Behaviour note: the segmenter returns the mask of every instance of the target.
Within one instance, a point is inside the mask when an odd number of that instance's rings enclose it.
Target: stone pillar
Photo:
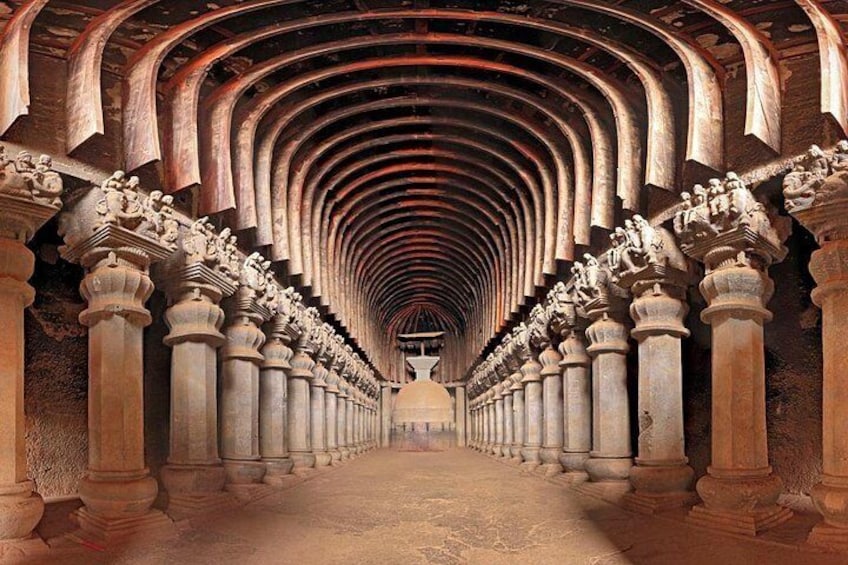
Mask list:
[[[314,354],[313,344],[310,338],[311,328],[309,317],[304,314],[302,322],[302,330],[291,362],[292,368],[289,376],[288,387],[288,427],[289,449],[295,471],[302,472],[315,466],[315,457],[312,452],[311,440],[310,407],[310,382],[313,377],[312,369],[316,365],[311,356]]]
[[[331,457],[331,464],[336,465],[341,459],[341,452],[338,445],[337,425],[338,411],[339,377],[334,368],[329,371],[326,379],[327,387],[325,390],[325,410],[327,442],[327,449]]]
[[[380,398],[381,406],[380,415],[381,447],[386,448],[390,447],[391,439],[391,389],[391,384],[384,381],[381,385],[381,394]]]
[[[172,348],[171,363],[170,434],[168,464],[161,469],[161,480],[168,493],[168,513],[175,518],[183,518],[198,513],[207,512],[232,504],[232,497],[224,492],[225,472],[218,450],[218,349],[227,340],[220,330],[224,320],[224,312],[218,305],[221,299],[234,293],[238,283],[238,273],[227,270],[231,257],[214,255],[214,260],[207,255],[207,248],[215,246],[215,238],[206,222],[199,222],[192,228],[192,235],[186,235],[174,260],[162,265],[160,270],[170,303],[165,318],[170,330],[163,343]],[[201,247],[204,257],[198,257],[193,251]]]
[[[691,488],[695,472],[688,464],[684,444],[681,339],[690,335],[683,322],[689,310],[686,303],[687,273],[664,264],[653,264],[621,278],[620,285],[629,286],[634,297],[629,311],[636,325],[631,334],[639,343],[638,405],[639,422],[638,455],[630,472],[630,482],[636,492],[626,494],[625,505],[630,509],[650,514],[683,505],[693,498]],[[680,252],[670,248],[672,240],[669,236],[664,253]]]
[[[503,394],[504,412],[503,426],[504,432],[502,457],[508,460],[511,458],[511,452],[514,441],[514,427],[513,404],[513,396],[512,383],[508,374],[503,384],[502,396]]]
[[[349,385],[348,394],[346,401],[346,444],[349,450],[350,458],[354,458],[358,453],[355,440],[355,399],[356,389],[353,385]]]
[[[848,351],[843,340],[845,321],[848,314],[848,238],[832,241],[822,241],[820,249],[814,252],[810,264],[810,270],[818,286],[812,293],[813,300],[822,310],[823,382],[822,440],[823,472],[822,481],[813,488],[812,496],[816,509],[823,515],[823,521],[815,526],[809,538],[810,544],[843,550],[848,549],[848,420],[845,416],[848,405],[848,392],[844,383],[843,369],[848,366]],[[844,221],[846,210],[839,215]]]
[[[470,430],[468,443],[468,447],[475,449],[477,448],[477,436],[478,432],[477,427],[476,397],[468,401],[469,417],[469,430]],[[469,394],[473,394],[473,389],[469,388]]]
[[[521,455],[523,460],[522,467],[532,471],[542,463],[540,455],[543,430],[543,405],[541,376],[540,372],[542,365],[534,358],[534,354],[530,353],[525,358],[525,363],[521,366],[522,382],[524,389],[524,409],[525,417],[524,428],[525,440],[521,451]]]
[[[266,340],[260,326],[271,317],[270,312],[262,302],[258,290],[246,284],[240,287],[231,303],[228,317],[231,321],[225,330],[227,341],[221,352],[221,451],[228,484],[238,489],[240,485],[253,485],[261,483],[266,471],[266,466],[261,460],[259,444],[259,371],[265,359],[259,350]],[[248,259],[245,263],[245,273],[250,268]],[[246,273],[241,276],[246,281]]]
[[[266,471],[263,483],[279,486],[285,483],[285,477],[293,471],[294,463],[290,456],[288,446],[288,373],[292,368],[290,362],[294,352],[288,347],[296,333],[290,322],[290,315],[287,311],[274,314],[269,334],[269,338],[262,351],[264,359],[260,373],[260,426],[259,430],[260,452]]]
[[[626,481],[632,466],[626,355],[629,349],[627,327],[620,321],[618,313],[603,309],[590,314],[594,320],[586,332],[590,342],[587,352],[592,357],[593,441],[589,459],[584,464],[591,481]]]
[[[592,397],[590,373],[591,358],[587,355],[585,341],[581,332],[573,328],[558,347],[563,358],[560,364],[563,374],[564,422],[564,443],[560,461],[570,479],[579,482],[588,478],[585,469],[585,464],[588,459],[592,444]]]
[[[358,388],[353,388],[352,393],[353,402],[352,407],[352,426],[351,430],[352,436],[352,442],[353,450],[356,455],[360,455],[362,452],[361,435],[361,422],[360,418],[361,410],[361,394]]]
[[[791,517],[791,511],[776,504],[783,482],[773,473],[768,460],[765,405],[765,370],[763,324],[772,318],[765,306],[773,293],[773,284],[766,272],[769,264],[784,257],[786,253],[763,208],[735,175],[729,174],[724,188],[719,180],[711,181],[716,194],[677,215],[675,225],[684,253],[705,264],[707,274],[699,286],[708,306],[701,314],[701,320],[712,326],[712,436],[711,465],[695,487],[704,503],[693,507],[688,520],[703,527],[749,535],[754,535],[781,523]],[[701,216],[711,209],[720,210],[707,231],[702,222],[691,220],[684,212]]]
[[[542,366],[540,374],[543,388],[543,421],[544,425],[543,444],[540,453],[542,464],[541,468],[546,476],[554,476],[563,472],[562,466],[559,460],[563,447],[563,404],[562,381],[559,364],[562,358],[557,351],[549,346],[538,356]]]
[[[88,467],[78,491],[84,506],[76,512],[81,537],[103,546],[126,537],[152,532],[173,532],[173,524],[161,511],[150,509],[158,493],[157,481],[151,477],[144,458],[143,332],[153,319],[144,305],[155,288],[147,272],[151,263],[165,259],[173,252],[178,229],[173,224],[173,210],[134,191],[137,179],[126,181],[116,173],[111,180],[82,194],[60,218],[60,231],[67,244],[59,250],[67,261],[79,262],[86,270],[80,291],[88,304],[79,321],[89,328]]]
[[[339,383],[339,390],[337,410],[336,432],[342,461],[347,461],[350,457],[350,450],[348,446],[347,433],[346,428],[349,385],[342,377]]]
[[[329,465],[332,459],[327,450],[327,438],[325,406],[325,392],[326,384],[325,379],[328,372],[324,366],[324,362],[319,353],[319,359],[313,370],[313,378],[310,383],[311,412],[310,416],[311,428],[310,432],[312,453],[315,458],[315,468],[322,467]]]
[[[504,416],[503,397],[501,393],[502,389],[502,383],[497,383],[493,389],[494,413],[494,443],[492,453],[497,457],[502,457],[503,452],[504,428]]]
[[[514,373],[510,376],[511,384],[510,388],[513,392],[513,443],[510,450],[511,458],[509,462],[518,465],[523,461],[521,452],[524,444],[525,432],[525,404],[524,400],[525,396],[523,384],[521,382],[522,377],[521,373]]]
[[[5,179],[0,182],[0,324],[5,329],[3,346],[0,350],[0,423],[0,488],[0,556],[6,547],[25,554],[45,549],[45,545],[32,533],[43,514],[44,506],[41,496],[34,492],[33,482],[28,479],[26,460],[24,399],[24,310],[33,303],[35,291],[27,282],[34,272],[35,257],[25,244],[40,227],[58,212],[61,202],[47,202],[34,198],[31,190],[23,186],[23,180],[7,170]],[[20,181],[22,185],[20,193],[13,193],[7,185],[14,180]],[[61,179],[57,188],[61,193]]]
[[[495,413],[494,398],[494,391],[490,389],[486,391],[485,402],[485,410],[484,414],[485,430],[485,436],[484,453],[491,454],[493,451],[495,440],[494,411]]]
[[[455,388],[455,424],[457,447],[466,447],[468,444],[467,432],[468,416],[468,412],[465,386],[459,386]]]

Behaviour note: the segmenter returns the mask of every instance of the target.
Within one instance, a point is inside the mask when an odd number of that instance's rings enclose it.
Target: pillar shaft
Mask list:
[[[353,398],[354,390],[352,387],[346,402],[347,406],[346,415],[346,431],[347,445],[352,455],[356,455],[358,452],[356,445],[354,424],[355,420],[354,414],[355,410],[355,402]]]
[[[513,392],[510,387],[510,381],[508,381],[504,391],[504,428],[503,451],[502,456],[507,459],[511,458],[511,450],[514,443],[514,427],[513,404]]]
[[[294,353],[288,346],[291,340],[288,314],[277,314],[273,319],[269,338],[262,351],[264,358],[260,373],[259,434],[261,458],[267,468],[263,481],[270,484],[277,484],[282,481],[281,477],[290,473],[294,464],[289,455],[288,442],[288,373],[291,369],[290,361]]]
[[[559,460],[563,446],[563,405],[562,382],[559,364],[561,360],[560,354],[553,347],[548,347],[540,356],[542,367],[540,375],[542,379],[543,393],[543,443],[540,455],[545,475],[550,476],[562,473],[562,466]]]
[[[503,454],[502,453],[504,438],[504,411],[503,398],[500,392],[500,385],[498,385],[498,392],[496,393],[494,407],[494,424],[495,424],[493,453],[499,457]]]
[[[218,348],[225,343],[225,336],[219,331],[224,321],[224,311],[217,305],[222,296],[235,292],[235,281],[202,264],[190,264],[181,269],[174,269],[165,281],[171,304],[164,316],[171,332],[164,338],[164,343],[172,348],[171,363],[170,428],[168,464],[161,470],[161,480],[168,493],[168,513],[175,518],[183,518],[195,513],[214,509],[228,501],[224,494],[225,472],[218,450]]]
[[[816,509],[823,515],[823,521],[814,528],[809,540],[812,544],[844,550],[848,547],[848,427],[845,416],[848,399],[843,372],[848,363],[848,349],[844,345],[844,329],[848,308],[848,239],[822,242],[822,248],[813,253],[810,270],[819,286],[813,291],[813,300],[822,309],[823,372],[822,453],[823,473],[821,482],[812,488],[812,496]]]
[[[346,424],[347,420],[347,394],[348,386],[345,382],[340,385],[340,393],[338,398],[336,420],[337,439],[342,460],[347,460],[350,455],[350,451],[347,438]]]
[[[525,439],[525,395],[523,386],[520,382],[520,374],[511,376],[513,383],[511,387],[513,391],[513,430],[514,436],[512,448],[510,450],[512,462],[517,464],[523,461],[522,452],[521,454]]]
[[[320,361],[313,370],[313,378],[310,384],[310,433],[312,453],[315,457],[315,467],[330,465],[331,457],[327,450],[327,442],[325,390],[326,386],[325,379],[327,371]]]
[[[560,461],[566,472],[581,474],[585,473],[585,463],[588,458],[592,443],[592,394],[590,372],[591,359],[588,355],[582,333],[572,329],[559,347],[563,358],[560,364],[563,370],[564,430],[564,445]]]
[[[675,276],[671,270],[661,278],[646,277],[633,285],[632,291],[635,298],[629,311],[636,325],[631,334],[639,343],[638,407],[639,419],[638,454],[635,467],[631,469],[630,482],[636,491],[627,498],[627,505],[635,510],[651,513],[682,505],[689,500],[694,473],[685,454],[683,407],[681,339],[690,335],[683,322],[689,310],[686,301],[686,275],[682,272]]]
[[[463,385],[455,389],[455,412],[456,426],[455,424],[457,447],[466,447],[468,443],[467,431],[468,419],[468,413],[466,393],[466,389]]]
[[[0,237],[0,323],[5,330],[3,345],[0,349],[0,419],[3,423],[0,427],[0,541],[20,539],[29,536],[43,515],[44,505],[40,496],[33,492],[33,483],[27,478],[24,403],[24,309],[32,303],[35,292],[26,282],[33,274],[35,262],[34,254],[21,242]]]
[[[312,369],[316,365],[311,357],[313,351],[307,337],[302,335],[298,343],[296,351],[291,361],[292,369],[289,376],[288,387],[288,428],[289,450],[296,469],[312,468],[315,463],[315,458],[312,453],[311,436],[310,382],[313,377]]]
[[[341,453],[339,448],[337,428],[338,410],[338,398],[339,390],[338,385],[339,377],[332,373],[328,380],[328,386],[325,392],[325,411],[327,442],[327,449],[331,456],[332,462],[337,462],[341,460]]]
[[[522,381],[524,388],[524,412],[525,416],[524,427],[524,434],[525,440],[521,452],[524,463],[522,465],[528,468],[534,468],[542,463],[540,453],[542,444],[544,420],[543,397],[543,390],[540,372],[542,365],[531,356],[521,367]]]
[[[593,438],[590,459],[584,464],[591,481],[627,480],[632,465],[626,355],[629,348],[627,341],[627,330],[624,324],[604,312],[589,327],[586,332],[591,344],[586,350],[592,358]]]

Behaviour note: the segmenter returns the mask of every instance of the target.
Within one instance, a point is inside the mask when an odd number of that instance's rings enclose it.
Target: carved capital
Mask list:
[[[762,271],[748,267],[741,266],[725,268],[711,272],[703,280],[700,285],[701,292],[709,305],[701,314],[701,320],[708,324],[715,318],[721,316],[740,319],[745,318],[756,319],[762,321],[770,321],[773,315],[765,307],[773,292],[774,286],[770,278]]]
[[[561,367],[578,366],[583,366],[587,367],[591,364],[591,360],[586,351],[586,344],[581,332],[573,331],[562,342],[559,347],[560,354],[562,355]]]
[[[89,305],[78,317],[83,325],[91,327],[102,320],[117,316],[126,318],[136,324],[144,326],[149,325],[152,320],[149,312],[144,305],[153,292],[154,285],[146,273],[138,269],[120,262],[112,255],[107,259],[100,262],[85,275],[80,288],[81,293]]]
[[[680,247],[685,254],[705,264],[707,271],[740,265],[763,269],[785,257],[787,251],[765,208],[735,173],[729,172],[724,180],[711,179],[707,188],[697,184],[691,194],[687,192],[682,193],[683,207],[676,215],[674,221],[675,232],[680,240]]]
[[[541,374],[542,379],[561,375],[560,364],[562,357],[550,344],[539,356],[539,361],[541,364]]]
[[[690,333],[683,323],[689,309],[685,301],[678,296],[672,296],[664,292],[659,284],[656,284],[653,292],[646,292],[632,302],[630,310],[631,316],[635,322],[635,328],[631,331],[631,335],[638,340],[654,335],[670,335],[681,338],[687,337]]]
[[[222,359],[226,360],[233,359],[238,359],[261,363],[264,359],[259,350],[265,342],[265,335],[248,316],[242,316],[235,319],[226,329],[226,343],[221,352]]]
[[[226,340],[225,336],[219,331],[224,321],[224,311],[210,299],[198,291],[192,295],[184,297],[180,301],[169,307],[165,314],[165,319],[170,331],[163,341],[166,345],[171,346],[185,342],[193,342],[206,343],[214,347],[220,347]]]
[[[608,316],[604,315],[589,326],[586,331],[590,344],[587,348],[587,353],[593,357],[603,353],[616,353],[625,354],[629,349],[627,328],[623,323]]]
[[[809,149],[807,154],[783,179],[783,190],[786,210],[814,235],[819,243],[848,238],[848,221],[845,216],[848,211],[848,141],[843,140],[838,143],[834,151],[827,153],[814,145]]]
[[[52,167],[52,159],[46,155],[42,155],[36,164],[28,152],[22,151],[15,160],[9,159],[4,146],[0,145],[0,237],[27,242],[38,229],[58,212],[62,208],[63,181],[61,177]]]
[[[810,271],[818,286],[812,293],[812,300],[821,307],[829,294],[845,292],[848,287],[848,240],[839,240],[825,243],[821,248],[813,253],[809,265]]]

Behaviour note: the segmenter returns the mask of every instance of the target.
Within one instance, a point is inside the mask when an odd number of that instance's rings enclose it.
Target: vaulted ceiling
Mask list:
[[[460,378],[486,348],[575,254],[599,241],[624,216],[645,210],[652,195],[673,195],[689,173],[724,169],[727,115],[744,113],[744,137],[773,153],[781,152],[782,92],[781,59],[809,45],[819,49],[831,71],[821,89],[821,110],[844,127],[848,121],[848,104],[840,87],[846,66],[840,26],[844,2],[753,0],[616,1],[334,0],[220,0],[216,3],[184,0],[31,0],[20,3],[4,35],[1,130],[6,131],[29,106],[30,86],[10,77],[9,66],[27,81],[26,40],[31,27],[34,50],[67,59],[64,136],[67,153],[82,157],[98,151],[121,167],[153,174],[166,192],[190,195],[198,215],[212,215],[240,232],[242,241],[261,249],[347,330],[387,379],[401,373],[394,336],[424,323],[448,332],[442,373]],[[724,88],[729,74],[747,76],[744,93],[731,99]]]

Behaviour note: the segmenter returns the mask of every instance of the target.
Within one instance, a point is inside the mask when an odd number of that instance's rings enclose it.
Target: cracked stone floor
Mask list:
[[[844,558],[737,538],[706,534],[682,523],[632,514],[614,505],[534,476],[523,476],[519,470],[470,450],[422,453],[380,450],[239,508],[184,526],[177,539],[126,549],[116,553],[76,552],[52,563],[203,564],[226,563],[253,564],[457,564],[464,563],[579,564],[790,564],[846,563]]]

